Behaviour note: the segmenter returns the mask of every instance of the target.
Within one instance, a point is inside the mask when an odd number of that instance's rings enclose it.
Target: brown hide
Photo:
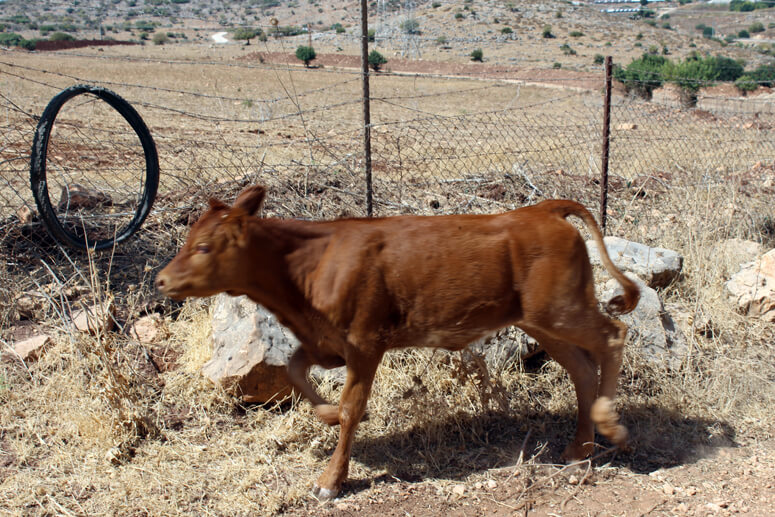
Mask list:
[[[289,363],[289,378],[313,404],[320,418],[332,425],[341,424],[339,443],[326,471],[319,477],[315,493],[324,498],[334,497],[345,480],[354,431],[362,417],[375,372],[385,350],[396,347],[425,346],[459,349],[504,327],[515,324],[537,339],[550,355],[567,369],[576,388],[579,410],[576,438],[564,451],[568,458],[583,458],[591,453],[595,423],[602,434],[619,446],[624,444],[627,433],[612,408],[626,327],[600,313],[594,291],[592,270],[581,235],[565,218],[570,214],[582,218],[598,245],[606,270],[624,286],[624,294],[611,301],[608,309],[621,313],[632,311],[640,297],[637,286],[612,265],[593,217],[581,204],[565,200],[552,200],[496,215],[405,216],[376,219],[350,219],[322,222],[256,218],[266,190],[259,186],[247,188],[231,207],[213,199],[210,209],[197,221],[180,253],[158,274],[157,285],[162,292],[174,298],[211,295],[221,292],[247,296],[266,307],[296,334],[302,344]],[[348,375],[339,406],[327,404],[307,381],[307,369],[314,364],[332,367],[347,364]]]

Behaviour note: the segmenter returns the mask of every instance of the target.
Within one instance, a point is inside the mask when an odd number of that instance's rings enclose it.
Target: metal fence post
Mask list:
[[[612,57],[608,55],[605,59],[605,85],[603,113],[602,150],[601,175],[600,186],[600,217],[601,231],[605,236],[606,230],[608,186],[609,151],[610,137],[610,120],[612,81]]]
[[[366,202],[367,216],[370,217],[373,215],[371,143],[370,138],[371,134],[370,107],[368,49],[368,13],[366,0],[361,0],[361,28],[362,32],[361,45],[362,58],[363,104],[364,142],[364,158],[366,190]]]

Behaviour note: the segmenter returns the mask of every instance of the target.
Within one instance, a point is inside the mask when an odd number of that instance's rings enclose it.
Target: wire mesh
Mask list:
[[[1,250],[7,272],[23,282],[22,290],[36,288],[34,284],[80,282],[84,261],[53,244],[35,217],[29,183],[29,157],[35,125],[49,98],[77,81],[110,87],[134,106],[149,126],[158,150],[161,173],[159,192],[153,211],[134,240],[117,249],[103,265],[121,271],[116,287],[139,285],[149,289],[154,272],[171,257],[210,196],[231,200],[244,185],[263,182],[269,189],[264,215],[316,219],[366,215],[359,74],[262,64],[251,56],[238,63],[168,61],[163,75],[146,61],[100,62],[102,67],[93,67],[96,57],[66,56],[54,74],[51,68],[4,55],[0,63],[2,125],[0,203]],[[576,198],[595,212],[598,205],[603,104],[600,90],[533,86],[509,81],[379,74],[372,78],[372,141],[373,189],[376,215],[496,212],[555,197]],[[774,155],[772,103],[766,96],[745,101],[702,98],[698,109],[615,94],[611,114],[609,211],[614,233],[625,221],[658,219],[661,195],[683,189],[720,188],[735,184],[743,191],[772,189]],[[109,195],[113,206],[132,202],[142,181],[136,136],[105,106],[93,99],[81,99],[61,113],[48,157],[57,204],[70,184],[81,184]],[[647,229],[656,225],[644,224],[643,240],[657,240]],[[188,81],[194,69],[200,78]]]

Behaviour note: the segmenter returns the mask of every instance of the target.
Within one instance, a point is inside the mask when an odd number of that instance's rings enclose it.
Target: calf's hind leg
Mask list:
[[[576,391],[578,411],[576,432],[574,440],[566,447],[562,455],[564,459],[570,461],[584,459],[592,454],[594,447],[594,423],[591,416],[593,404],[597,396],[599,378],[596,364],[585,351],[573,345],[552,339],[546,336],[539,337],[534,335],[550,356],[562,366],[568,373]]]
[[[301,394],[311,402],[315,410],[317,416],[325,423],[332,426],[339,424],[339,407],[331,404],[321,397],[310,383],[307,376],[310,366],[317,364],[303,348],[299,347],[292,355],[287,366],[288,376],[293,386],[301,392]],[[330,366],[341,366],[341,364],[333,364]]]
[[[566,342],[574,343],[591,355],[600,367],[600,380],[597,389],[597,397],[591,408],[590,415],[599,432],[611,442],[621,448],[626,446],[628,431],[619,421],[619,417],[614,408],[618,379],[622,362],[623,352],[627,329],[624,323],[609,318],[600,313],[595,307],[574,320],[584,323],[578,327],[571,329],[563,329],[556,332]]]

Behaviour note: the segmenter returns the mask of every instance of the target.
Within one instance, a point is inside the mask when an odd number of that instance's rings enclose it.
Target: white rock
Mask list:
[[[642,244],[611,236],[604,239],[605,244],[609,255],[616,266],[625,271],[629,271],[645,279],[648,286],[654,288],[667,286],[678,277],[682,269],[683,257],[674,251],[662,248],[653,248]],[[594,264],[601,265],[599,251],[595,241],[589,239],[586,243],[590,261]]]

